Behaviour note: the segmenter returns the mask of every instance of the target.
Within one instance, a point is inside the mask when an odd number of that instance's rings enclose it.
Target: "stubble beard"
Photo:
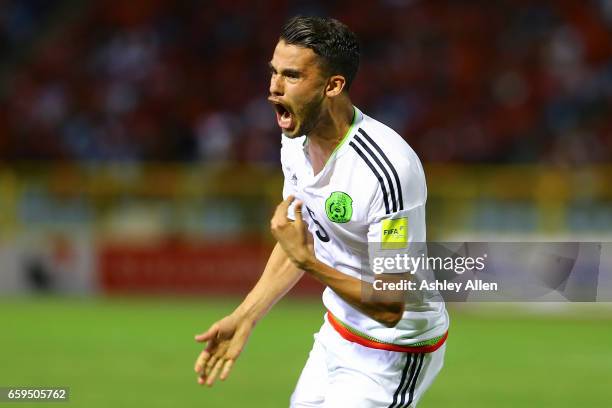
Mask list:
[[[319,98],[315,98],[304,105],[304,107],[301,111],[301,115],[303,118],[300,125],[289,134],[283,133],[286,137],[295,138],[307,135],[313,131],[319,122],[321,117],[322,106],[325,96],[321,95]]]

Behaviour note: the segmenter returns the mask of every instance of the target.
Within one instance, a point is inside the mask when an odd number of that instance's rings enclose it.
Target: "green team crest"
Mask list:
[[[352,198],[344,192],[336,191],[331,194],[327,199],[325,203],[325,208],[327,216],[332,222],[341,223],[346,223],[351,219],[353,210],[352,209]]]

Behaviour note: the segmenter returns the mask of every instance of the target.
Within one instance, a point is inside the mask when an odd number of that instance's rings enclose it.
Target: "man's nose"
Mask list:
[[[271,95],[278,96],[283,95],[284,92],[283,87],[281,76],[276,74],[272,74],[270,81],[270,88],[269,90]]]

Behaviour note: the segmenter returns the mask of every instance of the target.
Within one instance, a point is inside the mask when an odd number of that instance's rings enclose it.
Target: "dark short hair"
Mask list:
[[[322,66],[330,75],[339,74],[346,78],[346,89],[348,90],[358,70],[360,54],[359,44],[356,35],[344,24],[334,18],[312,17],[297,16],[288,20],[282,28],[280,39],[286,43],[311,49],[322,59]]]

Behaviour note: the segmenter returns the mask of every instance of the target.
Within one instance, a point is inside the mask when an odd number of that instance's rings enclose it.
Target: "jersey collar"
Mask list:
[[[353,106],[354,111],[352,123],[346,133],[342,139],[333,151],[325,164],[324,169],[328,166],[328,164],[334,160],[346,150],[348,143],[358,128],[360,124],[363,119],[363,113],[355,106]],[[308,138],[306,137],[304,141],[303,148],[304,153],[307,158],[308,154]]]

